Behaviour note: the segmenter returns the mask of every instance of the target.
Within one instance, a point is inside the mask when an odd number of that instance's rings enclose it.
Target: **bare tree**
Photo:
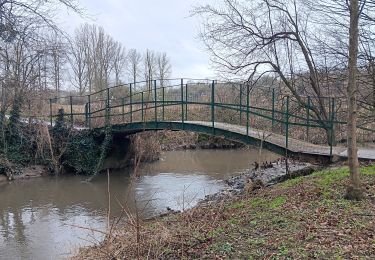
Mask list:
[[[82,95],[86,90],[88,82],[87,67],[86,52],[85,47],[85,41],[84,36],[76,32],[73,39],[70,42],[70,48],[69,61],[71,70],[73,74],[71,78],[71,82],[73,86],[77,88],[80,95]]]
[[[136,49],[130,49],[127,56],[128,62],[127,70],[128,72],[130,81],[134,83],[137,82],[138,76],[140,76],[140,68],[142,56],[141,55]]]
[[[82,10],[80,9],[76,0],[47,0],[43,1],[39,0],[31,0],[27,1],[17,0],[0,0],[0,38],[6,42],[10,42],[18,37],[22,37],[32,28],[35,30],[39,30],[43,27],[49,30],[52,30],[57,33],[62,33],[54,20],[54,15],[59,8],[64,7],[68,8],[68,9],[81,14]],[[24,30],[26,26],[29,30]]]
[[[309,34],[315,25],[310,22],[310,12],[304,2],[299,0],[289,0],[283,1],[273,0],[240,1],[222,0],[223,4],[219,6],[207,5],[195,9],[193,13],[204,17],[205,21],[200,35],[212,57],[214,63],[237,77],[254,78],[257,74],[258,78],[268,73],[277,75],[289,91],[301,105],[307,105],[302,96],[307,94],[315,97],[318,105],[311,107],[313,114],[325,128],[329,139],[329,114],[327,110],[320,80],[318,64],[310,45],[311,38]],[[306,87],[303,92],[299,91],[300,81],[307,82]]]
[[[164,52],[162,53],[158,53],[156,57],[157,63],[157,76],[160,81],[160,85],[163,87],[165,83],[165,80],[169,78],[171,74],[171,65],[170,60],[166,53]]]
[[[114,51],[113,68],[115,81],[115,85],[117,85],[121,84],[121,78],[124,74],[125,69],[127,64],[126,54],[126,50],[120,42],[115,42],[114,45]]]
[[[152,85],[152,80],[154,79],[156,72],[156,59],[155,52],[151,50],[147,49],[144,54],[143,59],[144,69],[143,71],[144,75],[144,79],[147,83],[147,88],[149,92],[149,94],[151,93]]]
[[[349,11],[350,9],[349,47],[349,61],[348,65],[349,69],[349,80],[347,88],[348,104],[348,127],[347,131],[348,145],[348,160],[350,171],[351,185],[348,187],[346,196],[351,199],[360,200],[363,196],[362,187],[361,187],[357,147],[357,137],[356,133],[357,127],[356,128],[357,118],[357,72],[358,47],[359,35],[359,26],[360,6],[358,0],[350,0]]]

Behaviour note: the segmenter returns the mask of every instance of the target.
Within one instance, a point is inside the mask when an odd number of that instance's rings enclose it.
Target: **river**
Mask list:
[[[257,159],[257,149],[248,150],[194,150],[165,152],[160,160],[152,163],[145,164],[139,167],[140,178],[136,179],[130,177],[133,169],[116,170],[110,173],[108,194],[108,180],[106,174],[100,175],[91,182],[86,182],[84,176],[75,176],[45,177],[0,184],[0,259],[54,259],[65,258],[74,253],[78,247],[97,242],[102,238],[101,234],[87,229],[105,230],[107,225],[108,204],[111,208],[110,216],[119,216],[124,208],[133,213],[137,210],[144,219],[166,211],[168,207],[174,210],[182,210],[193,206],[206,195],[219,191],[223,186],[222,180],[232,176],[239,172],[252,167],[252,163]],[[262,161],[270,161],[276,159],[276,155],[263,150]],[[110,204],[108,198],[109,193],[111,198]]]

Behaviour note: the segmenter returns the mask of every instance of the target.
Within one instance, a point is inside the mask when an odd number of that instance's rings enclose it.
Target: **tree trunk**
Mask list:
[[[350,199],[359,200],[363,197],[363,193],[361,186],[359,166],[357,150],[356,128],[357,112],[357,102],[356,98],[357,92],[357,84],[356,80],[357,74],[358,41],[359,6],[358,0],[350,0],[350,20],[349,43],[349,79],[347,88],[348,106],[348,123],[347,127],[348,151],[348,162],[350,170],[350,178],[351,182],[347,189],[346,198]]]

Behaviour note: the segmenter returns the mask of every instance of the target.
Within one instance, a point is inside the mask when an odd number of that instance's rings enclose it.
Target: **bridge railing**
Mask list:
[[[88,95],[78,96],[59,97],[48,100],[49,114],[44,111],[43,117],[53,122],[57,115],[59,109],[63,108],[68,122],[73,125],[94,128],[117,124],[123,124],[135,122],[192,121],[202,121],[209,122],[213,129],[218,122],[244,126],[247,133],[253,129],[264,130],[268,132],[285,136],[285,144],[288,145],[289,137],[319,144],[328,144],[332,147],[345,129],[346,123],[342,113],[343,107],[341,99],[330,97],[317,98],[309,96],[302,97],[298,100],[284,91],[268,88],[252,88],[249,84],[233,82],[222,82],[213,80],[179,79],[166,79],[135,82],[104,89]],[[366,132],[369,139],[375,140],[373,128],[368,128],[363,127],[362,131]]]

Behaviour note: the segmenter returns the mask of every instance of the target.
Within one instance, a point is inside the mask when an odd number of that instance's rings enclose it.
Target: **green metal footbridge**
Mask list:
[[[64,114],[73,126],[89,129],[97,128],[102,129],[110,127],[113,132],[132,134],[143,131],[166,130],[176,130],[197,132],[221,137],[251,145],[264,148],[284,156],[316,157],[330,160],[346,156],[346,147],[337,145],[337,141],[345,140],[346,119],[346,112],[342,107],[343,99],[332,97],[316,97],[305,95],[298,99],[291,96],[288,92],[261,85],[252,88],[250,84],[234,82],[222,82],[214,80],[200,79],[162,79],[125,84],[103,89],[94,93],[77,96],[56,97],[49,99],[49,117],[51,126],[60,109],[64,109]],[[375,140],[374,128],[370,126],[362,126],[359,130],[364,138],[371,142]],[[375,150],[369,149],[363,149],[358,152],[361,159],[375,159]]]

